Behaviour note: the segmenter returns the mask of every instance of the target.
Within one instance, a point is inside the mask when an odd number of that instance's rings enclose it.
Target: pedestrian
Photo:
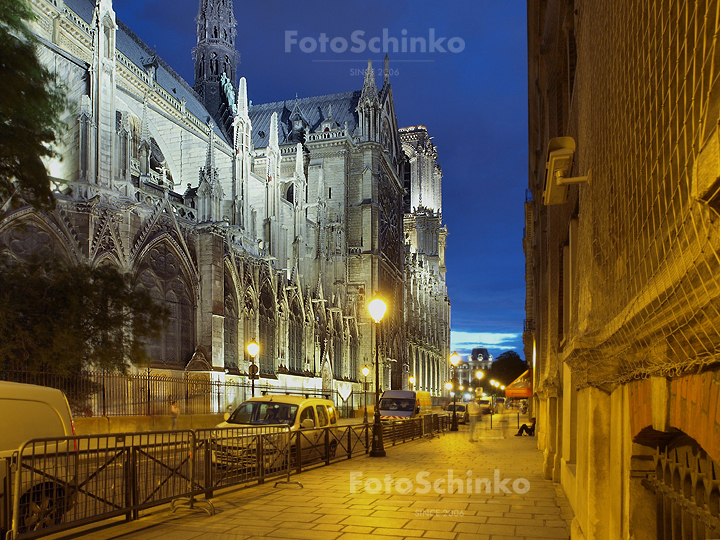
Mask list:
[[[170,406],[169,411],[171,418],[172,428],[171,426],[172,431],[177,429],[177,422],[180,412],[177,400],[173,400]]]
[[[477,442],[476,435],[477,422],[481,420],[481,410],[479,404],[476,399],[469,403],[467,408],[469,416],[470,425],[469,434],[469,438],[470,442]]]
[[[531,418],[531,425],[529,426],[526,424],[522,424],[518,432],[515,436],[523,436],[521,435],[526,434],[529,436],[534,436],[536,419],[534,418],[535,417]]]

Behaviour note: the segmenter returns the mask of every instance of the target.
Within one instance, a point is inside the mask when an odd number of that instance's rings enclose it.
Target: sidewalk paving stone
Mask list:
[[[481,424],[479,443],[469,443],[465,425],[459,431],[387,447],[385,458],[371,458],[364,455],[337,462],[328,467],[317,467],[291,478],[303,485],[281,484],[276,487],[273,480],[239,489],[217,490],[213,502],[218,513],[211,517],[200,510],[179,509],[172,514],[167,506],[142,511],[140,520],[110,525],[97,524],[50,536],[52,540],[88,539],[95,540],[250,540],[254,538],[291,538],[301,540],[407,539],[454,540],[534,540],[569,539],[572,511],[560,487],[542,475],[543,455],[537,450],[535,437],[515,438],[514,419],[509,422],[495,422],[491,431],[487,420]]]

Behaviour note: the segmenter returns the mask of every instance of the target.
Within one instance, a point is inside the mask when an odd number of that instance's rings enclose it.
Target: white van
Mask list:
[[[386,390],[383,393],[379,403],[379,407],[381,420],[387,421],[400,420],[422,416],[428,414],[432,414],[432,404],[430,392],[419,391],[399,390]]]
[[[7,472],[7,459],[17,452],[22,444],[30,439],[69,436],[75,435],[71,412],[65,395],[58,389],[33,385],[0,381],[0,529],[7,518],[6,514],[9,494],[3,490],[6,485],[13,487],[14,477],[6,481]],[[20,532],[28,532],[41,529],[61,522],[64,514],[71,508],[74,497],[67,485],[60,481],[51,481],[46,478],[24,476],[20,500]],[[68,449],[66,442],[53,446],[53,452],[66,453]],[[65,469],[60,475],[56,474],[57,479],[69,478]],[[35,452],[33,459],[39,457]],[[2,538],[7,531],[3,531]]]

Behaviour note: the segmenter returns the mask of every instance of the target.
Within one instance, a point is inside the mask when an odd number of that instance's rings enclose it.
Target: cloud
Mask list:
[[[522,334],[516,333],[467,332],[465,331],[451,331],[451,349],[461,354],[469,354],[473,348],[483,347],[489,349],[491,353],[497,356],[497,351],[513,350],[522,355]]]

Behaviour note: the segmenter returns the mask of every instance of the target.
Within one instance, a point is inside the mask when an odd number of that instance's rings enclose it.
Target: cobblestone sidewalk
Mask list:
[[[167,507],[160,508],[134,522],[91,529],[86,532],[72,531],[54,538],[91,538],[95,540],[153,540],[165,538],[176,540],[216,540],[278,538],[318,540],[384,539],[421,538],[455,540],[569,539],[572,511],[560,487],[542,477],[542,455],[536,448],[536,439],[532,437],[514,437],[516,418],[504,414],[490,431],[487,419],[481,424],[480,442],[470,443],[467,428],[428,439],[387,448],[386,458],[361,457],[291,476],[303,485],[268,483],[230,492],[221,492],[213,501],[218,512],[211,517],[201,510],[180,509],[173,514]]]

